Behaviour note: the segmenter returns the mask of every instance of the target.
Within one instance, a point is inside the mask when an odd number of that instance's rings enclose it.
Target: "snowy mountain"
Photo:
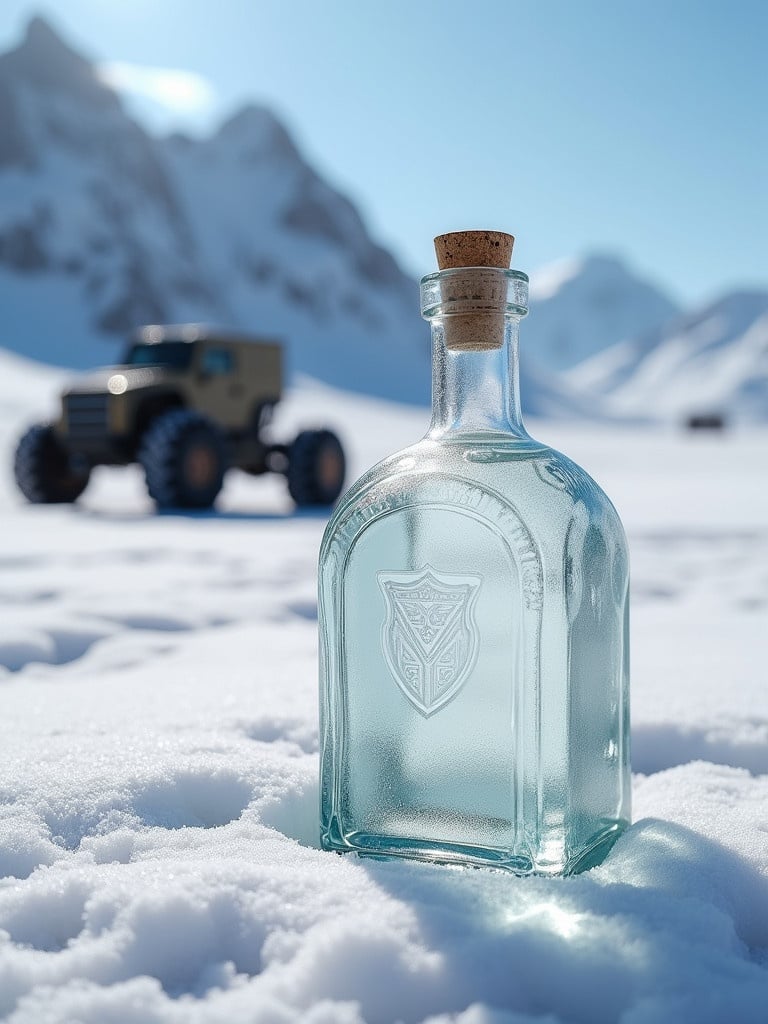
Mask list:
[[[618,258],[606,255],[593,255],[585,258],[559,261],[531,274],[530,315],[524,327],[527,358],[544,371],[565,371],[615,343],[641,335],[667,322],[679,313],[678,307],[662,290],[638,277]]]
[[[68,47],[44,21],[34,18],[18,48],[0,57],[0,300],[4,313],[0,344],[28,356],[61,365],[82,366],[114,360],[125,333],[145,322],[200,320],[282,337],[288,342],[291,367],[349,388],[424,402],[429,390],[428,333],[418,314],[418,290],[388,252],[373,242],[353,205],[312,171],[285,130],[267,110],[250,106],[224,124],[212,138],[198,142],[180,136],[155,140],[127,115],[115,93],[100,81],[95,67]]]
[[[721,413],[731,420],[768,420],[768,291],[743,291],[730,294],[696,312],[675,318],[669,323],[643,336],[608,347],[567,374],[567,380],[578,392],[594,395],[609,415],[624,417],[679,420],[696,413]]]
[[[209,139],[153,138],[126,114],[116,94],[101,80],[94,65],[66,45],[45,21],[35,18],[18,48],[0,57],[0,296],[4,314],[0,345],[41,361],[78,368],[115,360],[125,335],[142,322],[202,320],[286,339],[291,368],[341,387],[411,402],[427,402],[429,394],[428,330],[419,317],[417,285],[369,235],[354,205],[314,173],[283,126],[267,110],[252,105],[231,118]],[[669,312],[670,303],[609,259],[589,259],[559,271],[559,287],[553,287],[552,271],[533,280],[533,317],[526,323],[522,359],[522,393],[528,412],[551,415],[582,415],[592,407],[551,374],[609,343],[654,324]]]
[[[418,286],[370,236],[357,209],[312,169],[283,125],[266,109],[251,105],[232,117],[207,139],[155,138],[127,115],[116,93],[100,79],[96,66],[70,48],[41,18],[34,18],[18,48],[0,56],[0,345],[30,358],[62,366],[83,367],[116,361],[126,335],[143,322],[203,321],[285,340],[289,368],[337,387],[407,402],[426,403],[430,395],[428,329],[418,316]],[[657,415],[678,415],[684,408],[736,402],[747,415],[759,415],[765,404],[764,295],[737,295],[687,318],[663,291],[638,277],[616,257],[597,255],[556,263],[531,276],[531,315],[522,327],[521,392],[528,413],[551,416],[645,416],[652,395]]]

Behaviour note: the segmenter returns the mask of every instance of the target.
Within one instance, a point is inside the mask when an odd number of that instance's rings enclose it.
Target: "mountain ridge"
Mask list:
[[[209,139],[154,138],[126,113],[117,95],[97,75],[94,66],[65,43],[41,18],[33,19],[20,46],[0,56],[0,109],[9,128],[0,147],[0,299],[8,312],[0,341],[9,349],[49,363],[79,367],[115,359],[120,338],[145,322],[205,321],[287,338],[289,367],[347,387],[385,396],[397,389],[404,400],[424,402],[428,394],[429,335],[418,317],[416,286],[387,251],[373,241],[355,207],[311,168],[290,135],[270,111],[253,103],[226,120]],[[405,372],[397,375],[393,355],[401,358]]]
[[[702,414],[715,414],[731,421],[768,421],[768,290],[743,289],[726,293],[700,309],[682,314],[642,338],[621,342],[598,353],[565,375],[568,382],[578,393],[592,393],[607,415],[621,418],[679,420]]]
[[[251,102],[224,120],[208,137],[152,136],[127,113],[117,93],[100,78],[97,66],[66,43],[43,18],[33,18],[20,44],[0,57],[0,300],[4,313],[0,346],[47,363],[79,368],[114,361],[127,332],[146,322],[199,321],[286,339],[289,372],[303,373],[337,387],[407,402],[427,403],[430,383],[428,330],[419,317],[418,288],[390,252],[372,238],[357,207],[312,167],[291,133],[269,108]],[[644,406],[643,389],[684,332],[688,359],[671,360],[678,375],[703,364],[715,376],[719,359],[735,394],[752,394],[751,407],[761,409],[760,342],[741,343],[761,317],[760,292],[731,293],[731,327],[718,334],[706,309],[684,312],[668,294],[611,254],[597,252],[551,265],[531,274],[531,313],[521,331],[521,391],[526,412],[554,416],[633,416]],[[688,402],[679,383],[666,386],[668,416]],[[715,331],[709,349],[689,340],[701,318]],[[754,356],[758,383],[750,392],[749,352]],[[743,354],[725,368],[730,346]],[[713,397],[699,382],[701,405]]]
[[[542,369],[560,372],[566,371],[613,343],[641,335],[673,318],[681,312],[677,303],[662,290],[631,271],[624,260],[612,254],[597,252],[582,257],[559,261],[531,274],[531,322],[535,322],[537,346],[532,355]]]

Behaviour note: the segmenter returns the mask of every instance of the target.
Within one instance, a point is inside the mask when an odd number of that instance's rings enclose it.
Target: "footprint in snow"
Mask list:
[[[251,787],[245,780],[233,774],[217,773],[187,772],[142,783],[132,803],[133,810],[145,824],[170,829],[178,829],[187,827],[206,828],[220,827],[238,819],[250,802],[252,795]]]
[[[319,791],[317,781],[312,779],[301,789],[292,789],[280,795],[267,798],[258,807],[260,819],[263,824],[296,841],[302,846],[314,849],[320,849],[318,815]]]
[[[273,715],[266,715],[252,721],[240,723],[239,729],[247,738],[257,742],[267,744],[284,743],[298,748],[298,752],[308,755],[318,753],[318,733],[316,724],[296,717]]]
[[[84,656],[96,642],[104,638],[105,633],[83,632],[71,630],[47,630],[29,629],[20,631],[14,630],[14,635],[4,635],[0,632],[0,665],[15,673],[34,663],[56,665],[68,664]]]
[[[6,931],[14,943],[43,952],[59,952],[83,931],[85,905],[91,894],[91,888],[81,879],[68,879],[63,884],[60,878],[55,884],[44,881],[29,888],[19,889],[0,905],[0,928]]]

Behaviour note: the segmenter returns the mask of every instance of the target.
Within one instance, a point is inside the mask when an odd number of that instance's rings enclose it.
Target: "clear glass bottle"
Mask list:
[[[597,484],[567,457],[533,439],[523,427],[519,403],[517,346],[519,321],[527,312],[527,276],[507,268],[457,268],[429,275],[421,282],[422,312],[431,325],[433,352],[433,420],[424,439],[371,468],[344,496],[326,530],[320,554],[319,587],[321,702],[321,843],[327,850],[499,867],[519,873],[568,874],[599,864],[630,819],[628,727],[628,561],[624,531],[615,509]],[[478,343],[463,348],[469,326]]]

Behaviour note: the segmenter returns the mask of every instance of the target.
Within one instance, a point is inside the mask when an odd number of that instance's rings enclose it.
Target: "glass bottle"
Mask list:
[[[628,723],[628,560],[624,530],[611,502],[587,473],[562,454],[530,437],[522,424],[518,383],[518,327],[527,310],[528,277],[503,266],[461,266],[462,261],[491,264],[488,247],[513,239],[500,233],[468,232],[441,237],[444,269],[421,281],[422,314],[431,324],[433,355],[433,417],[425,438],[379,463],[349,489],[329,522],[321,548],[319,574],[321,709],[321,844],[327,850],[506,868],[517,873],[570,874],[599,864],[630,819]]]

